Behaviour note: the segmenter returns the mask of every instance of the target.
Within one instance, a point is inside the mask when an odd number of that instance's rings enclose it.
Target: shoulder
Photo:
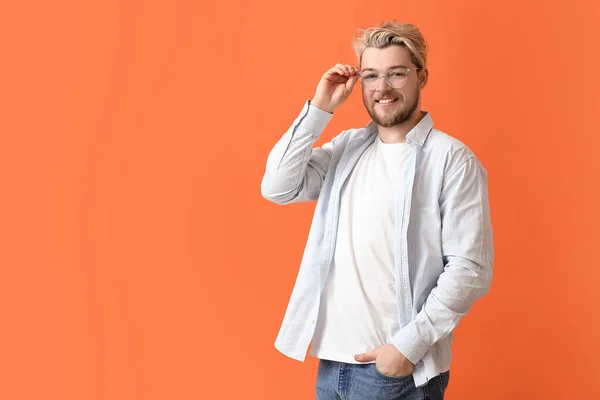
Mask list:
[[[471,149],[464,143],[460,140],[440,130],[433,128],[423,146],[425,150],[440,154],[450,153],[460,158],[468,158],[476,156]]]
[[[449,174],[469,161],[482,167],[480,162],[474,152],[462,141],[434,127],[430,132],[423,146],[423,150],[429,159],[438,163],[442,163],[444,172]]]

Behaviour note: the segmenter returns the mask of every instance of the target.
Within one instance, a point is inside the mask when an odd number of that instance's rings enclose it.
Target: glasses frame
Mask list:
[[[382,74],[377,73],[377,80],[375,85],[373,89],[366,88],[363,82],[363,75],[367,74],[367,73],[371,74],[376,73],[371,70],[365,71],[361,71],[358,73],[360,77],[361,86],[367,90],[377,90],[381,78],[384,78],[386,84],[392,88],[396,89],[400,89],[406,84],[407,78],[402,85],[396,87],[389,82],[387,74],[392,70],[402,69],[407,71],[407,75],[413,70],[417,71],[423,69],[420,67],[409,68],[407,67],[398,67],[389,69]]]

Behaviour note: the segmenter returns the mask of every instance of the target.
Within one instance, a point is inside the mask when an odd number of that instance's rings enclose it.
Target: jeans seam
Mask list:
[[[447,385],[446,376],[447,372],[445,372],[439,374],[439,380],[440,394],[442,395],[442,399],[445,392],[445,388]]]
[[[343,382],[344,375],[343,366],[344,365],[341,361],[339,364],[338,373],[338,396],[342,399],[344,399]]]

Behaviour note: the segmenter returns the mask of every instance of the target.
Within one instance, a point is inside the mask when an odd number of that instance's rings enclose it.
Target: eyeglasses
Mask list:
[[[412,70],[418,70],[422,68],[410,68],[398,67],[389,70],[384,74],[379,74],[370,70],[359,72],[361,84],[366,90],[374,90],[378,87],[380,78],[384,78],[388,85],[393,88],[398,89],[404,86],[408,77],[408,73]]]

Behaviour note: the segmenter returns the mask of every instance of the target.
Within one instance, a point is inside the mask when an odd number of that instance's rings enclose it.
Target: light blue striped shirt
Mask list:
[[[494,252],[487,186],[487,172],[471,150],[460,141],[434,128],[428,112],[407,135],[406,140],[413,148],[402,172],[404,184],[396,192],[394,252],[395,256],[395,284],[398,307],[399,330],[393,337],[392,344],[415,365],[413,376],[416,385],[421,386],[450,367],[453,331],[476,299],[488,292],[491,283]],[[313,106],[307,101],[298,117],[270,152],[261,186],[262,196],[276,204],[285,204],[317,200],[313,219],[297,278],[275,345],[286,356],[303,361],[315,330],[321,295],[334,254],[339,214],[341,189],[364,150],[376,139],[377,126],[372,120],[365,128],[345,130],[321,147],[313,147],[333,115]]]

